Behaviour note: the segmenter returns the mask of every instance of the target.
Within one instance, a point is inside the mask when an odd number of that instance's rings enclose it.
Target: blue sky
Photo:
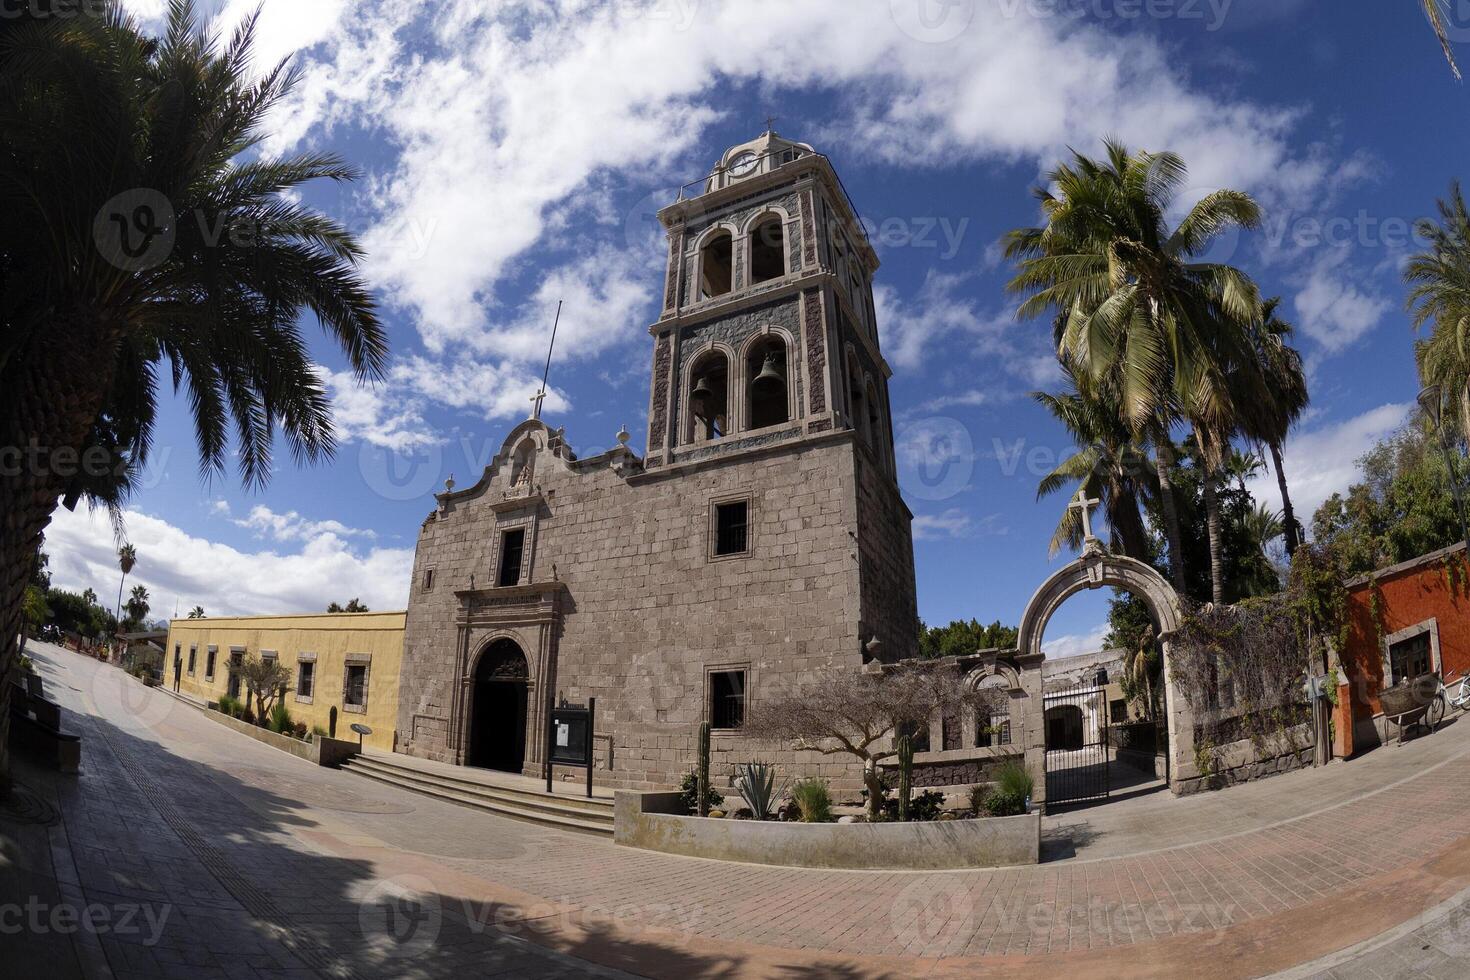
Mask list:
[[[930,623],[968,616],[1017,622],[1032,590],[1067,557],[1049,559],[1046,546],[1064,501],[1034,501],[1036,481],[1071,446],[1026,393],[1055,382],[1046,322],[1017,322],[996,243],[1007,229],[1037,220],[1029,188],[1071,147],[1094,152],[1103,136],[1183,154],[1195,180],[1186,202],[1223,185],[1249,191],[1267,208],[1266,228],[1221,244],[1215,256],[1243,265],[1298,325],[1311,372],[1313,409],[1287,449],[1288,476],[1305,512],[1353,478],[1355,458],[1403,420],[1417,388],[1399,268],[1414,246],[1408,227],[1431,210],[1467,158],[1466,87],[1455,82],[1416,3],[1361,0],[854,0],[718,4],[708,0],[529,3],[266,0],[259,45],[267,59],[293,55],[306,73],[293,99],[273,120],[268,152],[335,149],[366,171],[356,186],[308,188],[305,199],[352,224],[372,252],[365,271],[382,295],[395,357],[388,380],[371,391],[352,387],[339,354],[313,331],[313,352],[336,393],[341,450],[333,463],[302,471],[283,464],[264,493],[242,492],[235,473],[204,483],[182,403],[164,404],[155,460],[127,514],[141,580],[162,616],[200,603],[216,614],[310,610],[358,595],[376,609],[403,606],[416,531],[445,476],[469,484],[530,405],[556,300],[566,301],[546,416],[584,455],[608,447],[624,423],[640,447],[646,431],[648,333],[664,265],[654,210],[776,114],[778,131],[830,154],[871,229],[881,259],[879,307],[907,501],[914,512],[920,613]],[[57,584],[115,594],[112,534],[103,515],[61,514],[49,537]],[[1052,653],[1081,652],[1099,639],[1104,595],[1069,601],[1047,631]],[[132,0],[144,24],[156,24],[162,0]],[[229,0],[219,17],[230,23],[255,4]],[[1258,490],[1274,506],[1274,480]]]

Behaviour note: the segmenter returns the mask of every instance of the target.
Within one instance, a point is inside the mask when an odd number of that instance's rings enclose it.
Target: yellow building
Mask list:
[[[162,683],[186,695],[214,703],[225,695],[244,699],[248,693],[233,666],[253,658],[275,659],[289,671],[290,679],[284,700],[293,720],[330,730],[332,708],[336,709],[336,738],[355,739],[349,725],[360,722],[374,730],[364,743],[390,752],[394,748],[399,685],[406,612],[384,612],[178,619],[171,620]]]

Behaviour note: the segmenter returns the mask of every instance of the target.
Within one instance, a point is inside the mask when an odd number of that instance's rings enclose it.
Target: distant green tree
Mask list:
[[[1364,478],[1322,504],[1313,518],[1313,539],[1337,552],[1348,575],[1362,574],[1454,544],[1462,539],[1445,459],[1436,440],[1417,417],[1402,429],[1384,440],[1358,461]]]
[[[115,625],[114,617],[94,602],[89,602],[83,595],[59,589],[47,590],[45,601],[51,612],[50,621],[63,631],[96,639],[112,631]]]
[[[187,618],[191,620],[201,619],[205,618],[205,612],[202,606],[196,605],[188,614]]]
[[[331,614],[340,613],[364,613],[371,610],[357,598],[353,598],[344,606],[334,601],[330,603],[326,611]]]
[[[928,627],[921,621],[919,625],[919,637],[920,657],[924,659],[935,659],[973,654],[980,650],[993,649],[1015,649],[1019,629],[1002,625],[998,620],[987,626],[982,626],[975,618],[968,621],[956,620],[944,627]]]

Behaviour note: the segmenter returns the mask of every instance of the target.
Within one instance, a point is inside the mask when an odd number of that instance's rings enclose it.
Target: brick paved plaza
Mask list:
[[[1470,781],[1470,721],[1359,760],[1185,799],[1154,795],[1047,818],[1044,864],[1034,868],[936,873],[830,872],[735,865],[637,851],[420,797],[346,772],[322,770],[222,727],[107,665],[38,644],[38,667],[84,744],[83,773],[69,778],[21,768],[28,805],[0,814],[0,974],[7,976],[223,977],[392,976],[877,976],[1258,976],[1295,968],[1298,976],[1470,976],[1470,923],[1457,897],[1470,886],[1464,788]]]

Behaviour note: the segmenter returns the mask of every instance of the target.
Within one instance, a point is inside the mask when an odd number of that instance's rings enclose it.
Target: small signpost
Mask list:
[[[363,737],[374,732],[369,726],[359,723],[352,723],[349,728],[359,735],[359,750],[361,751],[363,747]]]
[[[592,798],[593,772],[593,729],[596,699],[590,697],[585,707],[565,704],[551,707],[548,718],[546,769],[547,793],[553,792],[553,765],[586,767],[586,796]]]

